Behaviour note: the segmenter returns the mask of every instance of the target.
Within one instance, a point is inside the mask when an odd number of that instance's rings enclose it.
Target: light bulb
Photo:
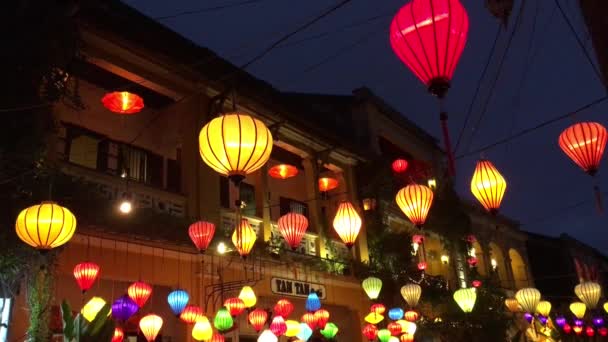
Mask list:
[[[220,242],[217,247],[217,250],[219,254],[225,254],[227,252],[227,248],[224,242]]]
[[[131,201],[127,200],[123,200],[120,204],[119,207],[119,211],[124,214],[129,214],[132,210],[132,205]]]

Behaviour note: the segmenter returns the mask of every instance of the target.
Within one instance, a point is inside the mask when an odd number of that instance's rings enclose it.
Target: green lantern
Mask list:
[[[381,329],[380,331],[379,329],[377,336],[380,342],[388,342],[391,336],[392,336],[391,332],[387,329]]]
[[[335,324],[330,322],[326,324],[325,328],[320,331],[323,336],[327,339],[330,340],[334,338],[337,334],[339,330],[338,326]]]
[[[233,327],[234,322],[232,317],[229,311],[224,307],[221,307],[217,312],[214,319],[214,325],[217,330],[221,332],[223,332],[227,331]]]
[[[374,300],[378,298],[382,287],[382,280],[378,278],[374,277],[369,277],[362,281],[362,286],[364,290],[368,296],[371,300]]]

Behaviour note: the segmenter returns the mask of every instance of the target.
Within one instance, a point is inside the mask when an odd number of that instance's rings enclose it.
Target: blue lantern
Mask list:
[[[189,294],[184,290],[178,289],[169,293],[167,300],[170,307],[173,313],[178,317],[184,309],[188,303],[189,299]]]
[[[404,314],[404,313],[403,309],[399,308],[393,308],[389,310],[388,315],[391,320],[395,320],[395,321],[400,319],[403,318]]]
[[[313,333],[312,329],[311,329],[307,323],[300,323],[300,332],[295,336],[299,339],[306,342],[307,341],[309,340]]]
[[[305,307],[308,312],[313,312],[319,310],[321,307],[321,302],[316,292],[312,291],[309,295],[306,301]]]
[[[118,321],[123,321],[125,322],[138,311],[139,307],[128,295],[123,295],[114,302],[111,307],[112,316]]]

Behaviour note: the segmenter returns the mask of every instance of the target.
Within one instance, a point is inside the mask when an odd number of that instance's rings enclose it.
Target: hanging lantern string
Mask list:
[[[113,266],[113,270],[117,270],[119,269],[117,263],[117,241],[118,240],[114,239],[113,259],[112,266]],[[112,277],[112,283],[111,296],[113,302],[115,299],[115,288],[116,278],[118,277]]]
[[[179,246],[178,247],[177,254],[178,258],[177,269],[177,287],[179,290],[180,286],[181,278],[180,272],[181,268],[181,252]]]
[[[143,250],[143,245],[141,244],[138,246],[140,247],[139,250],[138,266],[139,270],[139,280],[143,279],[142,278],[142,268]]]

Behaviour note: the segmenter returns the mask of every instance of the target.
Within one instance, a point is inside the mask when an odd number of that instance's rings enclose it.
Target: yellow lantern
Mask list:
[[[244,286],[241,290],[238,297],[240,299],[244,302],[246,308],[252,308],[256,305],[257,301],[257,298],[253,289],[249,286]]]
[[[540,301],[537,306],[536,308],[536,312],[541,315],[547,317],[548,317],[551,310],[552,305],[551,304],[549,301]]]
[[[263,122],[246,114],[233,112],[226,114],[212,120],[203,127],[199,135],[199,152],[204,162],[215,171],[230,178],[236,183],[240,182],[245,176],[261,168],[269,159],[273,145],[273,140],[271,132]]]
[[[433,201],[433,191],[428,187],[423,185],[414,184],[406,186],[399,191],[396,196],[396,202],[400,208],[415,226],[420,227],[424,224]]]
[[[44,250],[49,250],[65,244],[71,239],[75,232],[76,228],[76,218],[68,209],[53,202],[42,202],[41,204],[32,206],[20,212],[17,218],[15,226],[18,237],[24,242],[37,249]]]
[[[541,297],[540,291],[534,288],[523,288],[516,292],[515,297],[520,306],[524,312],[530,313],[534,313],[539,302]]]
[[[507,187],[507,184],[504,178],[490,161],[486,160],[480,160],[477,165],[472,178],[470,187],[473,194],[490,213],[495,214],[497,213]]]
[[[598,283],[592,282],[584,282],[574,287],[574,291],[578,298],[590,309],[595,309],[599,301],[601,294],[601,287]]]
[[[400,292],[403,298],[407,303],[412,308],[416,307],[418,303],[421,296],[422,289],[419,285],[415,284],[407,284],[401,288]]]
[[[405,320],[397,320],[396,323],[400,325],[402,328],[402,332],[406,334],[414,335],[416,331],[417,327],[417,325],[413,322],[412,322]]]
[[[373,324],[375,325],[381,322],[384,318],[384,316],[375,312],[371,312],[363,319],[368,323]]]
[[[607,314],[608,312],[608,302],[605,302],[603,305],[604,310]]]
[[[453,297],[456,302],[463,311],[463,312],[468,313],[472,312],[476,301],[476,290],[473,288],[465,288],[457,290],[454,294]]]
[[[297,321],[292,320],[288,320],[284,322],[286,323],[287,329],[284,335],[287,337],[294,337],[300,332],[301,328],[300,323]]]
[[[508,298],[506,299],[505,300],[505,306],[507,307],[508,311],[512,313],[516,313],[520,311],[520,306],[516,298]]]
[[[244,257],[248,256],[253,248],[257,237],[255,232],[249,223],[248,219],[242,219],[239,225],[235,229],[232,236],[232,241],[241,256]]]
[[[154,314],[148,314],[140,319],[139,326],[142,333],[145,337],[148,342],[151,342],[155,340],[162,327],[163,323],[163,319],[159,316]]]
[[[336,213],[336,215],[333,221],[333,226],[336,231],[342,240],[349,249],[353,246],[360,231],[362,224],[362,220],[352,204],[352,203],[344,201],[340,204]]]
[[[93,321],[97,315],[106,304],[106,301],[100,297],[93,297],[82,307],[81,312],[82,316],[89,322]],[[110,315],[111,311],[109,311],[108,316]]]
[[[572,302],[569,307],[571,312],[579,319],[583,319],[585,315],[586,311],[586,306],[584,303],[580,302]]]
[[[192,336],[195,340],[200,341],[206,341],[211,339],[213,335],[213,330],[211,324],[209,320],[206,316],[200,316],[197,320],[192,330]]]
[[[378,278],[374,277],[369,277],[365,279],[364,279],[362,283],[362,286],[364,290],[368,296],[371,300],[374,300],[378,298],[382,287],[382,280]]]

